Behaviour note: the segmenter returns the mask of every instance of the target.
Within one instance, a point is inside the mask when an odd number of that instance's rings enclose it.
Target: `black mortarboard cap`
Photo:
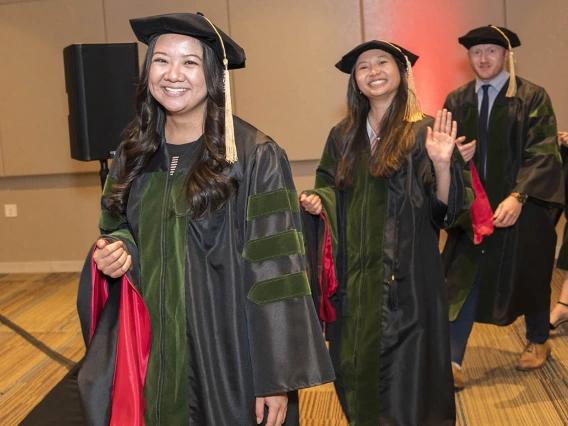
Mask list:
[[[521,43],[517,35],[513,32],[503,27],[497,27],[492,25],[488,25],[474,29],[458,39],[459,43],[468,49],[476,45],[483,44],[494,44],[508,49],[520,46]]]
[[[342,58],[335,66],[341,71],[345,73],[350,74],[360,55],[366,51],[374,49],[379,49],[388,52],[401,62],[406,67],[406,57],[412,66],[418,60],[418,56],[396,44],[384,41],[372,40],[373,41],[366,42],[359,45],[346,54]]]
[[[150,40],[154,37],[163,34],[172,33],[186,35],[200,40],[212,48],[221,62],[223,62],[224,52],[218,36],[210,23],[203,15],[190,13],[174,13],[168,14],[131,19],[130,24],[138,40],[145,44],[149,44]],[[245,51],[234,41],[227,35],[217,27],[218,34],[222,37],[229,69],[245,68]]]

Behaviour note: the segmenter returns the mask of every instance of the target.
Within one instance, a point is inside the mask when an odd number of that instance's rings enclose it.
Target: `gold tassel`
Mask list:
[[[509,67],[510,77],[508,89],[506,94],[507,95],[505,96],[510,98],[515,96],[517,92],[516,76],[515,69],[515,60],[513,51],[510,48],[509,53]]]
[[[406,103],[404,120],[408,122],[417,122],[423,119],[425,115],[422,111],[416,92],[415,84],[412,69],[412,65],[407,57],[399,47],[385,40],[380,40],[383,42],[388,44],[400,52],[405,57],[407,76],[407,103]]]
[[[513,53],[511,44],[509,39],[501,29],[495,26],[491,25],[491,27],[499,32],[504,38],[507,41],[509,53],[509,69],[510,77],[509,82],[508,89],[506,93],[506,97],[515,97],[517,90],[516,78],[515,65],[514,53]]]
[[[412,70],[412,66],[406,54],[405,56],[407,68],[407,73],[408,93],[404,119],[409,122],[417,122],[423,119],[425,115],[422,111],[418,98],[417,99],[415,84]]]
[[[226,161],[231,164],[237,162],[238,160],[235,138],[233,118],[232,110],[231,89],[227,58],[224,43],[221,36],[216,28],[208,18],[202,15],[204,19],[206,19],[216,33],[219,39],[223,52],[224,78],[225,104],[225,151]]]
[[[231,164],[238,161],[235,139],[232,106],[231,92],[230,77],[228,67],[228,61],[225,57],[223,61],[225,68],[224,72],[225,94],[225,139],[226,157],[226,161]]]

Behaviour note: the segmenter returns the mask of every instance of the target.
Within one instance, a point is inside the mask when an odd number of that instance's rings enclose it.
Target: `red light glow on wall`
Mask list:
[[[503,25],[503,9],[496,6],[495,1],[483,0],[472,2],[445,0],[431,0],[427,1],[407,0],[363,0],[364,41],[375,39],[386,40],[401,45],[420,57],[414,68],[414,75],[419,98],[423,109],[428,115],[435,115],[436,111],[442,107],[447,94],[474,78],[467,57],[467,50],[458,43],[458,38],[473,28],[489,24]]]

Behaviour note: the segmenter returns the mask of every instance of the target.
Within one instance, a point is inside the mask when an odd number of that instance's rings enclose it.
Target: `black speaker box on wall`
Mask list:
[[[137,43],[118,43],[116,44],[74,44],[64,48],[64,58],[65,76],[69,105],[69,125],[71,158],[82,161],[103,160],[112,158],[120,142],[123,129],[135,117],[135,94],[139,71]]]

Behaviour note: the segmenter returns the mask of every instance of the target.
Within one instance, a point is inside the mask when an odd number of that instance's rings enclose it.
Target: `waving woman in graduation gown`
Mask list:
[[[315,191],[300,196],[301,204],[311,215],[305,214],[308,252],[313,265],[310,269],[318,294],[316,298],[325,327],[336,372],[336,391],[351,425],[364,426],[438,426],[455,424],[455,409],[449,351],[448,309],[436,228],[447,228],[467,205],[461,165],[452,159],[457,129],[448,111],[439,111],[435,120],[422,114],[415,96],[411,66],[418,57],[397,45],[383,41],[371,41],[358,46],[342,58],[336,67],[349,75],[347,117],[331,130],[317,171]],[[327,244],[320,237],[330,235]]]
[[[296,390],[334,380],[334,374],[311,298],[305,267],[298,200],[286,154],[274,141],[249,124],[231,115],[229,68],[244,68],[244,50],[203,16],[191,14],[171,14],[131,20],[131,24],[138,39],[149,45],[138,91],[137,116],[130,126],[113,162],[103,195],[100,226],[103,236],[96,243],[92,259],[85,268],[79,296],[79,307],[88,350],[79,381],[86,422],[90,425],[236,426],[269,425],[299,425]],[[113,292],[120,284],[125,290],[117,305]]]

